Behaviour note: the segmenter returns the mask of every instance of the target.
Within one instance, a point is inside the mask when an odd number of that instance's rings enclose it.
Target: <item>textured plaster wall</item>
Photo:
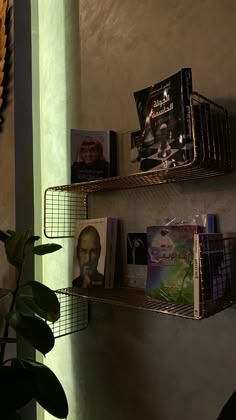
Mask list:
[[[41,159],[35,175],[39,195],[36,226],[42,230],[42,202],[44,189],[48,186],[68,182],[69,128],[111,129],[124,132],[139,127],[132,92],[156,82],[185,66],[192,66],[195,89],[224,105],[232,112],[236,111],[236,92],[235,1],[208,0],[204,1],[146,0],[107,0],[53,1],[32,2],[37,5],[37,20],[33,30],[33,37],[38,54],[34,59],[33,83],[34,99],[34,147]],[[58,340],[52,356],[47,357],[47,362],[61,379],[68,395],[70,408],[69,420],[142,420],[146,418],[162,420],[215,420],[225,400],[236,387],[236,364],[234,348],[236,343],[235,310],[231,309],[202,322],[195,322],[162,315],[129,310],[93,303],[89,329]],[[218,213],[222,231],[236,231],[234,211],[236,201],[235,174],[221,178],[129,191],[94,195],[90,200],[90,215],[103,216],[108,214],[121,218],[123,241],[128,230],[143,229],[160,218],[209,211]],[[53,259],[45,257],[43,265],[38,268],[44,282],[55,288],[70,285],[70,241],[61,241],[65,248]],[[120,153],[129,159],[129,144],[126,153],[119,147]],[[235,134],[234,121],[232,117],[232,138]],[[45,413],[45,419],[52,418]]]
[[[70,127],[77,124],[79,94],[78,61],[79,56],[77,50],[79,43],[78,16],[78,7],[77,0],[53,0],[49,2],[45,0],[32,0],[31,5],[32,33],[32,85],[33,107],[33,151],[34,173],[34,205],[35,231],[41,235],[43,244],[47,241],[43,233],[43,202],[45,189],[50,186],[69,183],[69,173],[68,156]],[[48,242],[59,242],[64,248],[58,252],[41,258],[36,257],[35,265],[36,279],[40,280],[53,289],[67,287],[70,276],[70,265],[71,257],[69,240],[48,240]],[[57,340],[53,350],[44,361],[57,375],[66,391],[70,408],[70,414],[69,419],[77,419],[77,414],[75,409],[76,401],[74,397],[75,379],[73,373],[72,353],[70,337],[65,340]],[[54,418],[45,411],[38,409],[38,419],[50,420]],[[42,361],[42,356],[38,354],[38,359]]]
[[[236,364],[234,348],[236,344],[236,314],[233,308],[207,320],[200,322],[106,306],[93,304],[92,321],[88,330],[71,337],[74,344],[75,375],[77,379],[76,394],[79,415],[74,419],[88,420],[121,419],[141,420],[148,418],[163,420],[215,420],[226,399],[236,387]],[[180,1],[170,0],[104,0],[100,2],[80,0],[80,76],[81,88],[80,127],[86,129],[112,129],[124,132],[139,127],[132,93],[164,78],[185,66],[192,66],[194,89],[228,108],[231,113],[231,129],[233,142],[235,137],[236,92],[236,65],[235,28],[236,2],[232,0]],[[220,178],[120,192],[97,194],[90,199],[90,215],[98,216],[111,215],[120,217],[124,247],[126,231],[140,230],[162,218],[214,211],[219,216],[220,226],[223,232],[236,232],[235,208],[236,204],[235,173]],[[126,150],[129,160],[129,143]]]

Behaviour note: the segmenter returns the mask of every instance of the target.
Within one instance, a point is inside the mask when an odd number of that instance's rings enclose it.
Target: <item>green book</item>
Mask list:
[[[193,242],[194,234],[199,230],[199,226],[189,225],[173,225],[168,226],[152,226],[147,228],[148,265],[146,288],[147,295],[153,298],[169,302],[190,304],[194,303],[193,265]]]

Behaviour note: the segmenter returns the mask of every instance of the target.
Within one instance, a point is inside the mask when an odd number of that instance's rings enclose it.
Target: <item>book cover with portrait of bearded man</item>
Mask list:
[[[116,176],[116,133],[113,131],[91,131],[76,129],[71,129],[71,183],[78,183],[85,182]]]

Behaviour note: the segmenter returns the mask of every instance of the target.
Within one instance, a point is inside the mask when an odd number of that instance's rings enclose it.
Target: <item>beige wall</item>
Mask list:
[[[75,391],[78,408],[77,420],[123,419],[136,420],[148,418],[163,420],[215,420],[223,404],[235,388],[235,375],[236,315],[234,310],[228,310],[205,321],[196,322],[155,314],[151,314],[103,305],[92,304],[92,318],[89,329],[72,337],[77,385]],[[158,81],[186,66],[192,66],[194,89],[225,106],[235,115],[236,109],[236,29],[235,25],[236,5],[235,0],[177,0],[105,0],[98,2],[91,0],[80,0],[80,66],[81,88],[80,129],[112,129],[125,132],[139,126],[132,92]],[[149,224],[154,224],[161,218],[208,212],[218,213],[222,232],[236,231],[235,209],[236,205],[236,175],[232,174],[219,178],[179,184],[165,185],[131,191],[97,194],[90,199],[90,215],[98,216],[110,215],[120,217],[124,248],[126,231],[143,230]],[[235,135],[235,119],[231,117],[232,140]],[[129,157],[129,145],[127,145],[127,160]]]

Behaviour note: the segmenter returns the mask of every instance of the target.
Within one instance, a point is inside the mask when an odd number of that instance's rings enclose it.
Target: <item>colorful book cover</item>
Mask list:
[[[193,146],[191,125],[190,104],[190,95],[192,91],[192,74],[190,68],[185,68],[174,75],[154,85],[134,93],[142,134],[141,162],[140,167],[142,171],[167,168],[185,165],[193,160]]]
[[[148,267],[146,287],[146,292],[150,297],[161,300],[178,303],[193,304],[194,300],[193,269],[193,240],[194,234],[199,228],[191,225],[171,225],[169,226],[152,226],[147,228],[148,263]]]
[[[90,131],[75,129],[71,129],[71,183],[76,183],[92,181],[93,180],[111,177],[116,175],[116,133],[112,131]]]

